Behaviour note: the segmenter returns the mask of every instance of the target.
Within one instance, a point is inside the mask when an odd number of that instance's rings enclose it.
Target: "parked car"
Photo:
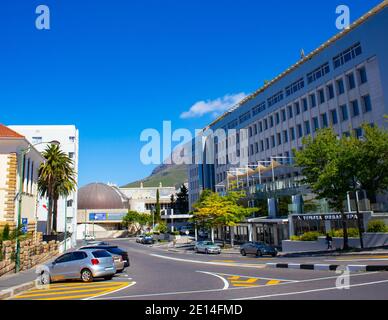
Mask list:
[[[90,245],[98,246],[96,245],[111,245],[107,242],[101,241],[87,241],[87,245],[89,246]]]
[[[154,236],[145,236],[141,239],[141,243],[144,244],[154,244],[155,242],[154,238],[152,237]]]
[[[113,257],[117,273],[122,273],[124,271],[125,267],[125,263],[121,255],[111,253],[112,257]]]
[[[94,245],[90,246],[85,246],[81,248],[81,250],[86,249],[96,249],[105,250],[112,254],[120,255],[122,257],[124,264],[124,266],[125,268],[130,266],[129,258],[128,253],[117,246],[113,245]]]
[[[257,256],[269,255],[273,257],[275,257],[279,254],[276,248],[265,244],[266,243],[258,242],[247,242],[240,247],[240,251],[241,255],[245,256],[248,254],[253,254]]]
[[[221,252],[221,248],[217,245],[214,243],[210,241],[200,241],[195,244],[194,249],[195,252],[200,253],[200,252],[208,254],[220,254]]]
[[[103,278],[110,281],[116,272],[114,260],[111,254],[105,250],[87,249],[89,250],[80,250],[63,254],[52,262],[38,267],[36,272],[38,273],[41,284],[48,284],[52,282],[68,280],[76,280],[78,279],[84,282],[91,282],[96,278]]]

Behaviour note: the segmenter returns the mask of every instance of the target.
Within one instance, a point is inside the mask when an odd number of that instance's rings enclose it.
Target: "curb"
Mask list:
[[[20,285],[16,286],[0,291],[0,300],[5,300],[10,298],[20,293],[28,290],[35,287],[36,283],[35,281],[31,281]]]
[[[350,272],[367,272],[384,271],[388,271],[388,265],[344,265],[340,265],[318,264],[307,264],[285,263],[266,263],[266,266],[270,268],[292,269],[307,270],[331,271],[336,271],[340,267],[347,267]]]

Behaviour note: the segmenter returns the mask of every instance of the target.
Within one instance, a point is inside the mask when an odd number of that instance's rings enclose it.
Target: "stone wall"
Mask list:
[[[49,259],[56,256],[59,252],[58,247],[59,243],[54,241],[48,243],[42,242],[40,237],[38,235],[36,244],[33,239],[24,240],[20,242],[20,270],[26,270],[32,268],[37,265],[44,262]],[[1,249],[3,254],[2,256],[2,260],[0,260],[0,276],[6,274],[15,272],[15,252],[16,246],[14,241],[4,241]]]

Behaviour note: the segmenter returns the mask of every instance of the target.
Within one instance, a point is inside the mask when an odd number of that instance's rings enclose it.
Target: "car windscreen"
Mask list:
[[[212,242],[203,242],[203,245],[209,246],[213,246],[215,244]]]
[[[103,250],[99,250],[97,251],[93,251],[92,253],[95,258],[104,258],[111,257],[111,256],[107,251]]]

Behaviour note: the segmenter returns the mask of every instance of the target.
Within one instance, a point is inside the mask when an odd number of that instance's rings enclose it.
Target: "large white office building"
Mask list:
[[[44,151],[51,141],[58,141],[60,144],[60,149],[67,154],[73,161],[76,174],[76,180],[78,183],[79,139],[78,129],[73,125],[11,125],[10,128],[23,135],[32,145],[36,145],[36,149],[41,152]],[[76,241],[77,219],[77,197],[78,189],[66,198],[60,198],[58,202],[58,209],[57,232],[64,232],[66,224],[67,232],[72,233],[72,243],[75,247]],[[38,203],[37,215],[38,219],[38,231],[45,232],[46,230],[47,218],[47,199],[39,198]],[[65,223],[65,217],[67,217],[67,221]]]
[[[190,209],[205,188],[216,191],[229,183],[229,174],[236,167],[250,166],[262,167],[266,174],[259,180],[250,179],[244,187],[255,195],[266,189],[266,185],[275,183],[286,188],[299,179],[300,172],[297,167],[288,171],[284,168],[292,158],[292,150],[302,148],[302,138],[309,135],[315,136],[317,130],[331,126],[340,137],[354,132],[360,138],[363,134],[361,126],[365,123],[383,127],[388,125],[383,116],[388,114],[388,44],[386,33],[388,29],[388,1],[384,1],[350,26],[324,43],[310,54],[301,57],[299,61],[228,111],[203,130],[207,143],[215,146],[207,150],[201,140],[192,143],[192,156],[210,151],[201,159],[214,158],[214,163],[194,163],[188,167]],[[228,130],[236,129],[236,133],[221,138],[213,133],[219,129]],[[248,159],[244,163],[232,164],[238,158]],[[275,171],[267,168],[274,164],[280,167]],[[274,160],[283,159],[282,164]]]

